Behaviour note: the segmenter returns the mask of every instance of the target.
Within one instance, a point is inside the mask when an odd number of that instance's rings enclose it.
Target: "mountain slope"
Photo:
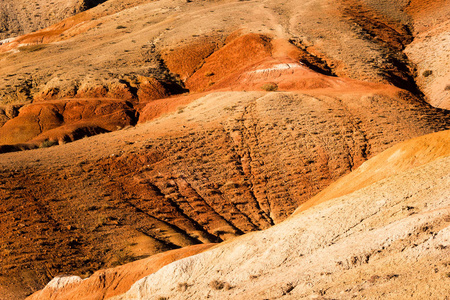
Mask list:
[[[450,291],[446,283],[450,269],[450,225],[449,173],[450,157],[444,153],[438,154],[422,155],[425,161],[415,167],[411,165],[403,171],[342,197],[335,198],[310,208],[267,230],[247,234],[231,241],[223,243],[200,254],[171,263],[153,274],[136,282],[127,293],[110,299],[197,299],[201,298],[232,299],[249,299],[357,298],[362,299],[382,297],[386,299],[406,298],[411,299],[444,298]],[[408,151],[411,144],[424,145],[432,141],[448,149],[449,131],[439,135],[435,134],[412,140],[395,147],[396,151]],[[370,160],[367,164],[383,162],[386,167],[400,165],[405,159],[400,155],[388,158],[383,154]],[[53,289],[54,296],[65,298],[65,289],[83,291],[83,285],[74,284],[60,290]],[[363,174],[367,168],[361,167],[358,174]],[[134,267],[129,265],[128,270]]]
[[[292,92],[216,92],[195,100],[183,98],[174,103],[186,103],[173,112],[134,127],[53,147],[1,155],[1,225],[6,234],[0,237],[4,255],[2,285],[6,290],[27,292],[32,287],[39,288],[58,273],[88,274],[101,267],[120,262],[125,253],[130,260],[184,246],[225,240],[249,231],[264,229],[285,219],[301,204],[332,182],[359,165],[369,157],[402,140],[438,130],[448,122],[445,115],[436,114],[426,106],[381,94],[361,94],[352,92],[348,94],[315,96]],[[150,103],[150,108],[165,111],[166,99]],[[29,277],[22,279],[25,269]]]
[[[4,0],[0,4],[0,39],[12,38],[47,27],[72,15],[93,7],[105,1],[106,0],[56,0],[51,2],[39,0],[18,1]]]
[[[448,0],[439,2],[350,0],[312,0],[260,1],[108,0],[90,9],[81,2],[54,2],[56,9],[64,4],[85,6],[82,12],[40,30],[3,41],[0,49],[0,189],[0,254],[0,294],[6,299],[20,299],[40,289],[58,274],[67,273],[87,277],[98,269],[122,264],[166,251],[195,245],[229,241],[245,233],[266,229],[283,221],[302,205],[328,186],[376,155],[400,142],[431,133],[449,129],[448,95],[445,85]],[[409,168],[414,161],[401,162],[391,170],[381,167],[384,158],[369,165],[372,171],[380,169],[378,180]],[[352,180],[347,189],[328,190],[329,196],[317,202],[347,194],[374,181]],[[439,141],[428,146],[435,155],[443,155],[447,147],[432,149]]]
[[[445,297],[450,291],[445,283],[448,279],[450,254],[448,250],[450,246],[449,189],[450,178],[448,172],[449,156],[388,178],[349,195],[321,204],[263,232],[250,234],[199,255],[177,262],[138,282],[123,296],[113,299],[132,299],[166,297],[177,299],[193,299],[207,297],[226,299],[271,298],[296,299],[316,297],[334,298],[347,297],[362,299],[381,297],[385,299],[408,298],[416,299]],[[185,281],[188,287],[186,291],[173,292],[176,285]],[[213,280],[227,283],[232,289],[218,289]]]
[[[427,163],[441,157],[450,155],[450,147],[448,147],[449,131],[444,131],[403,142],[392,147],[366,162],[356,170],[350,174],[334,182],[324,190],[297,208],[294,214],[297,214],[309,208],[325,201],[345,195],[381,180],[392,176],[401,172]]]

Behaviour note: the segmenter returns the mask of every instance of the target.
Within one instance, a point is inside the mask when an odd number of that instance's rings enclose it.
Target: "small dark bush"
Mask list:
[[[39,145],[39,148],[47,148],[55,145],[59,143],[55,142],[57,141],[47,140],[43,142]]]
[[[184,283],[179,283],[178,286],[178,291],[183,292],[187,290],[189,286],[186,282],[182,282]]]
[[[423,77],[428,77],[433,74],[432,70],[426,70],[422,73]]]
[[[220,281],[218,280],[214,280],[209,283],[209,285],[210,287],[215,290],[230,290],[232,287],[229,283]]]
[[[277,84],[273,83],[268,83],[264,84],[261,88],[266,91],[276,91],[278,88]]]
[[[18,50],[22,52],[35,52],[43,49],[47,46],[42,44],[38,44],[36,45],[30,45],[18,47]]]

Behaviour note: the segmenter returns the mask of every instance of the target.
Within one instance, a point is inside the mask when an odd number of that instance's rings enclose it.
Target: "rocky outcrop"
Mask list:
[[[430,20],[430,27],[419,33],[413,42],[405,50],[408,56],[417,66],[417,83],[426,96],[428,102],[434,106],[449,110],[450,106],[450,64],[448,54],[450,51],[450,23],[444,21],[440,22],[436,20]],[[450,3],[447,6],[448,15],[450,15]]]
[[[17,117],[11,119],[4,124],[0,129],[0,145],[11,145],[29,142],[33,144],[41,145],[47,141],[58,143],[62,143],[72,141],[82,137],[116,130],[136,123],[135,111],[131,105],[125,101],[109,100],[67,100],[65,101],[43,102],[22,107]]]
[[[353,192],[363,188],[383,179],[388,178],[407,170],[424,165],[441,157],[450,156],[450,148],[447,144],[449,139],[450,131],[444,131],[413,139],[399,144],[392,147],[366,162],[357,169],[348,175],[338,180],[321,192],[297,208],[294,214],[298,214],[318,204]]]
[[[57,77],[52,78],[46,85],[42,87],[40,91],[34,94],[34,101],[38,102],[57,99],[78,98],[99,98],[127,100],[131,100],[134,102],[141,102],[145,103],[154,100],[168,97],[170,94],[162,83],[153,77],[137,76],[124,76],[101,81],[94,79],[90,76],[87,76],[74,86],[70,83],[65,82],[61,78]]]
[[[196,255],[184,258],[150,271],[152,274],[136,281],[127,292],[118,296],[120,288],[109,294],[103,292],[111,287],[109,278],[120,278],[128,284],[147,265],[175,252],[170,252],[120,267],[97,272],[89,278],[63,287],[55,288],[55,283],[60,282],[62,278],[56,278],[43,290],[32,296],[41,299],[73,299],[76,292],[77,299],[151,299],[192,299],[209,298],[232,299],[253,299],[268,298],[285,299],[336,298],[341,297],[363,299],[380,297],[392,299],[407,296],[412,299],[437,298],[445,297],[450,291],[442,282],[448,281],[450,236],[449,201],[448,197],[450,180],[448,169],[450,165],[449,146],[450,135],[448,131],[414,139],[391,148],[370,160],[355,171],[342,178],[342,182],[350,182],[358,176],[369,178],[375,167],[398,170],[398,172],[387,174],[383,180],[362,186],[346,196],[338,197],[341,188],[335,184],[326,189],[336,197],[302,211],[283,222],[264,231],[247,234]],[[194,254],[191,249],[187,248],[185,253]],[[413,163],[414,153],[418,159]]]

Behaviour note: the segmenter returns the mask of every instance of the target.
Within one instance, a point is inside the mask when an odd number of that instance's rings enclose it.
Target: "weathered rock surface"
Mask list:
[[[378,181],[395,175],[403,171],[426,164],[439,158],[450,155],[450,148],[448,144],[450,131],[444,131],[433,134],[412,139],[396,145],[392,147],[366,162],[356,170],[344,177],[334,182],[324,190],[303,204],[293,214],[297,214],[309,208],[325,201],[345,195],[372,184]]]
[[[110,299],[158,299],[162,298],[185,299],[213,298],[228,299],[274,299],[331,298],[349,297],[363,299],[380,297],[391,299],[408,297],[412,299],[435,298],[445,298],[449,291],[448,285],[444,284],[448,280],[450,253],[448,249],[450,245],[450,203],[448,198],[450,178],[448,172],[450,131],[413,139],[395,146],[370,160],[355,171],[339,180],[350,183],[356,175],[367,178],[374,173],[373,166],[397,170],[379,180],[343,197],[337,197],[298,213],[284,222],[262,232],[250,233],[229,242],[223,243],[203,253],[183,259],[159,269],[160,265],[145,271],[153,274],[138,281],[124,294]],[[116,295],[122,288],[111,289],[115,284],[109,284],[119,278],[128,286],[150,264],[163,260],[163,265],[173,260],[177,254],[190,255],[209,247],[210,246],[183,249],[158,255],[117,268],[100,271],[84,281],[76,277],[56,278],[43,290],[34,295],[29,299],[101,299]],[[337,195],[342,191],[338,185],[332,185],[326,189],[331,194]]]
[[[180,260],[135,283],[127,293],[110,299],[197,299],[204,298],[227,299],[277,299],[346,298],[369,299],[375,298],[392,299],[404,298],[417,299],[431,298],[435,299],[444,298],[449,294],[450,250],[450,177],[448,171],[450,164],[450,157],[431,154],[427,164],[414,168],[408,168],[403,171],[348,195],[315,206],[263,232],[251,233],[198,255]],[[449,148],[449,132],[443,137],[426,137],[438,143],[445,142],[440,146]],[[385,166],[402,164],[402,155],[383,160]],[[410,151],[405,143],[396,150]]]
[[[360,80],[391,84],[420,95],[419,86],[432,104],[445,108],[448,101],[446,66],[446,18],[450,2],[443,0],[431,5],[405,1],[392,3],[347,0],[343,1],[314,0],[307,3],[299,0],[250,2],[246,1],[187,1],[109,0],[100,5],[37,32],[21,36],[0,47],[1,76],[9,79],[0,83],[2,102],[27,102],[50,91],[61,91],[51,96],[64,97],[76,91],[82,82],[91,82],[93,88],[111,84],[128,76],[140,75],[171,83],[172,89],[182,90],[182,84],[193,90],[205,89],[218,83],[227,72],[234,72],[271,54],[272,46],[268,38],[289,40],[301,55],[300,60],[309,67],[326,73]],[[421,76],[424,71],[434,69],[434,75],[428,78]],[[266,42],[248,38],[248,33],[259,35]],[[414,66],[408,59],[418,65],[419,73],[415,73]],[[415,37],[416,42],[408,46]],[[219,53],[223,46],[228,47]]]
[[[136,123],[135,111],[131,105],[125,101],[109,100],[81,100],[69,100],[63,101],[43,102],[27,105],[21,108],[18,116],[7,121],[0,129],[0,145],[11,145],[29,142],[39,145],[47,141],[58,143],[62,143],[72,141],[87,136],[116,130]]]
[[[430,20],[434,24],[426,30],[421,31],[410,45],[406,48],[406,52],[411,60],[417,65],[417,83],[426,96],[429,103],[436,107],[446,109],[450,109],[450,33],[450,23],[448,20],[448,16],[450,16],[450,2],[446,6],[447,10],[447,20]]]
[[[336,3],[323,0],[316,0],[306,4],[293,0],[283,2],[269,1],[254,4],[243,1],[186,2],[182,1],[110,0],[64,3],[69,7],[76,6],[75,13],[96,6],[44,29],[15,38],[0,46],[0,76],[6,79],[0,82],[0,102],[21,105],[32,102],[74,98],[112,98],[137,102],[146,102],[163,98],[189,90],[193,92],[217,90],[250,90],[311,91],[359,89],[369,85],[356,80],[373,81],[373,88],[388,88],[379,83],[393,85],[411,92],[420,98],[421,90],[432,105],[446,109],[449,96],[446,39],[447,25],[444,21],[450,6],[447,0],[431,6],[417,2],[385,3],[347,0]],[[14,139],[5,135],[1,152],[31,148],[37,144],[23,144],[25,136],[34,137],[38,130],[22,117],[7,123],[8,118],[0,112],[0,125],[5,124],[4,132],[11,132],[11,124],[21,129],[21,135]],[[63,3],[54,3],[53,9],[61,9]],[[408,59],[418,65],[418,73],[414,71],[414,67]],[[89,135],[102,130],[88,129]],[[59,140],[61,136],[48,136],[52,140]],[[6,140],[18,140],[13,146]],[[45,12],[61,16],[46,8]],[[35,2],[26,4],[28,10]],[[141,113],[138,106],[135,114]],[[406,46],[407,57],[403,52]]]

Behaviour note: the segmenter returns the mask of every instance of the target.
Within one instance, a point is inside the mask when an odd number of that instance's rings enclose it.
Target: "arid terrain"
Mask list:
[[[261,1],[218,0],[214,1],[149,0],[63,1],[3,1],[0,8],[0,135],[0,299],[335,299],[447,299],[450,283],[450,1],[305,0]]]

